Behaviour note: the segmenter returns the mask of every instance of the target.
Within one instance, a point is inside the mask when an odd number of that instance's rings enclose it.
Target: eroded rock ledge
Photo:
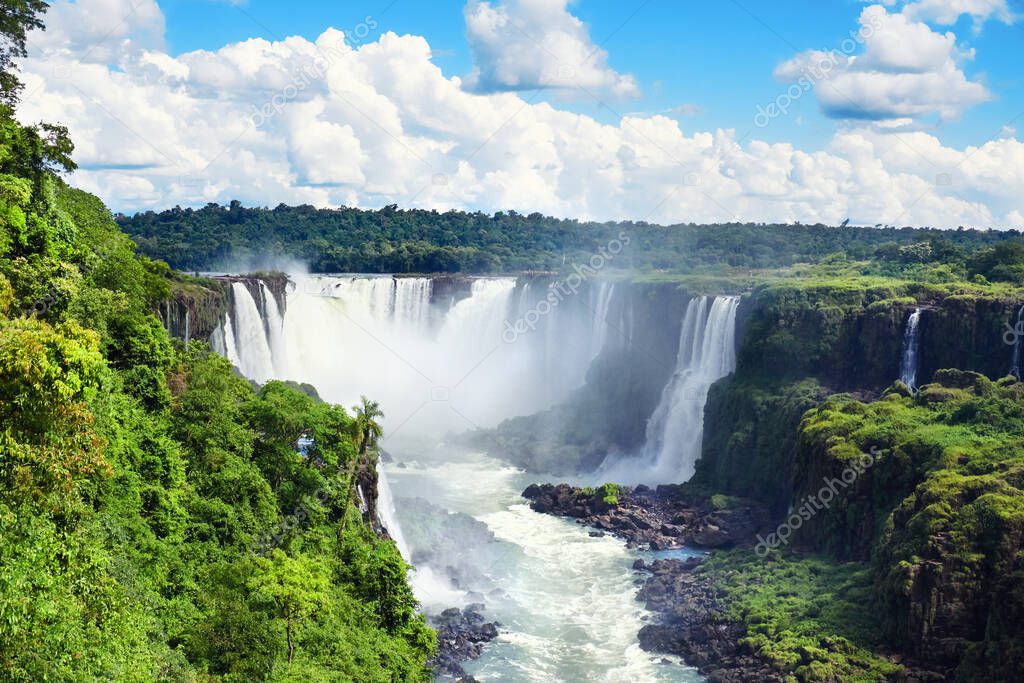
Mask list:
[[[766,507],[756,502],[721,496],[707,498],[685,494],[679,486],[663,485],[657,487],[615,488],[612,495],[606,490],[579,489],[565,484],[534,484],[522,492],[534,511],[577,519],[579,523],[593,527],[599,533],[609,533],[625,540],[628,547],[660,550],[688,546],[720,548],[755,544],[757,534],[768,526],[769,516]]]

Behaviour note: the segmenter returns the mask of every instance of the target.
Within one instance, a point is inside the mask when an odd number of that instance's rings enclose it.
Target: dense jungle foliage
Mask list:
[[[392,205],[376,211],[353,208],[318,209],[311,206],[246,208],[236,201],[227,206],[212,204],[198,210],[177,207],[159,213],[149,212],[117,217],[120,225],[137,242],[142,253],[184,270],[248,269],[299,260],[315,272],[452,272],[485,273],[560,270],[573,263],[586,264],[596,254],[605,253],[614,268],[679,271],[714,268],[770,268],[839,257],[854,260],[877,259],[880,268],[893,272],[915,264],[947,264],[960,275],[1003,279],[1024,275],[1024,247],[1017,232],[948,231],[911,228],[748,224],[659,226],[641,222],[599,223],[558,219],[535,213],[525,215],[512,211],[489,214],[454,211],[403,210]]]
[[[201,342],[188,347],[171,340],[153,310],[171,289],[168,266],[139,256],[99,199],[64,185],[55,172],[73,168],[71,140],[60,126],[19,124],[10,107],[20,87],[9,56],[23,54],[25,28],[39,25],[45,2],[14,2],[0,24],[5,105],[0,106],[0,680],[9,681],[385,681],[430,679],[425,664],[436,638],[417,613],[403,562],[392,542],[379,540],[350,503],[356,466],[375,453],[364,445],[368,416],[323,403],[280,382],[254,388]],[[316,445],[305,457],[296,452],[296,439],[311,434]]]

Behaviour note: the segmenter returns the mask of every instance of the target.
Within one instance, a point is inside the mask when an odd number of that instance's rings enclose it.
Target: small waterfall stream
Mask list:
[[[913,392],[917,391],[917,377],[919,366],[919,347],[920,341],[919,328],[921,309],[916,307],[908,318],[905,328],[900,367],[900,380]]]
[[[407,562],[411,562],[412,556],[410,548],[404,537],[398,519],[396,506],[385,468],[378,464],[377,501],[377,512],[379,521],[391,537],[400,553]]]
[[[1013,346],[1010,374],[1021,380],[1021,375],[1022,353],[1024,353],[1024,305],[1018,311],[1016,323],[1010,334],[1015,338]]]

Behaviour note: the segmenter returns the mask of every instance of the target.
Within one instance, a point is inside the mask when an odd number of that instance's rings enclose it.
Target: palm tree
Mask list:
[[[356,437],[360,456],[365,455],[368,449],[375,447],[378,440],[384,434],[377,419],[385,417],[378,402],[369,400],[366,396],[361,396],[361,405],[354,407]]]
[[[354,493],[359,468],[364,462],[368,451],[376,447],[377,441],[381,438],[383,431],[377,419],[385,417],[378,403],[362,396],[360,405],[352,407],[355,417],[353,424],[353,435],[358,445],[358,456],[353,458],[348,476],[349,480],[348,493],[345,503],[345,511],[342,518],[340,534],[344,534],[348,513],[348,507]]]

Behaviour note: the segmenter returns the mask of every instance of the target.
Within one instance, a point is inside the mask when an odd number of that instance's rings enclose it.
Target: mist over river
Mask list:
[[[481,603],[487,620],[501,622],[500,636],[464,668],[481,681],[699,681],[701,676],[679,661],[641,651],[636,634],[651,616],[635,598],[640,575],[631,568],[636,558],[653,559],[659,554],[629,550],[619,538],[591,535],[588,529],[565,519],[533,512],[520,494],[531,483],[565,479],[524,472],[481,452],[450,444],[449,435],[494,426],[506,418],[534,413],[564,400],[583,385],[590,365],[607,346],[631,344],[633,333],[628,306],[615,307],[616,284],[600,281],[545,309],[551,286],[520,278],[474,278],[460,283],[428,278],[348,275],[292,277],[283,306],[265,289],[234,283],[229,313],[213,337],[214,346],[254,380],[287,379],[313,384],[324,399],[350,407],[364,394],[379,402],[385,413],[379,513],[413,570],[410,580],[426,614]],[[700,430],[700,412],[708,384],[730,370],[736,299],[695,299],[682,322],[677,373],[666,372],[662,403],[651,426],[655,444],[634,462],[607,463],[622,479],[678,476],[692,471],[693,447],[663,446],[665,424],[675,419]],[[686,436],[699,445],[699,433]]]

